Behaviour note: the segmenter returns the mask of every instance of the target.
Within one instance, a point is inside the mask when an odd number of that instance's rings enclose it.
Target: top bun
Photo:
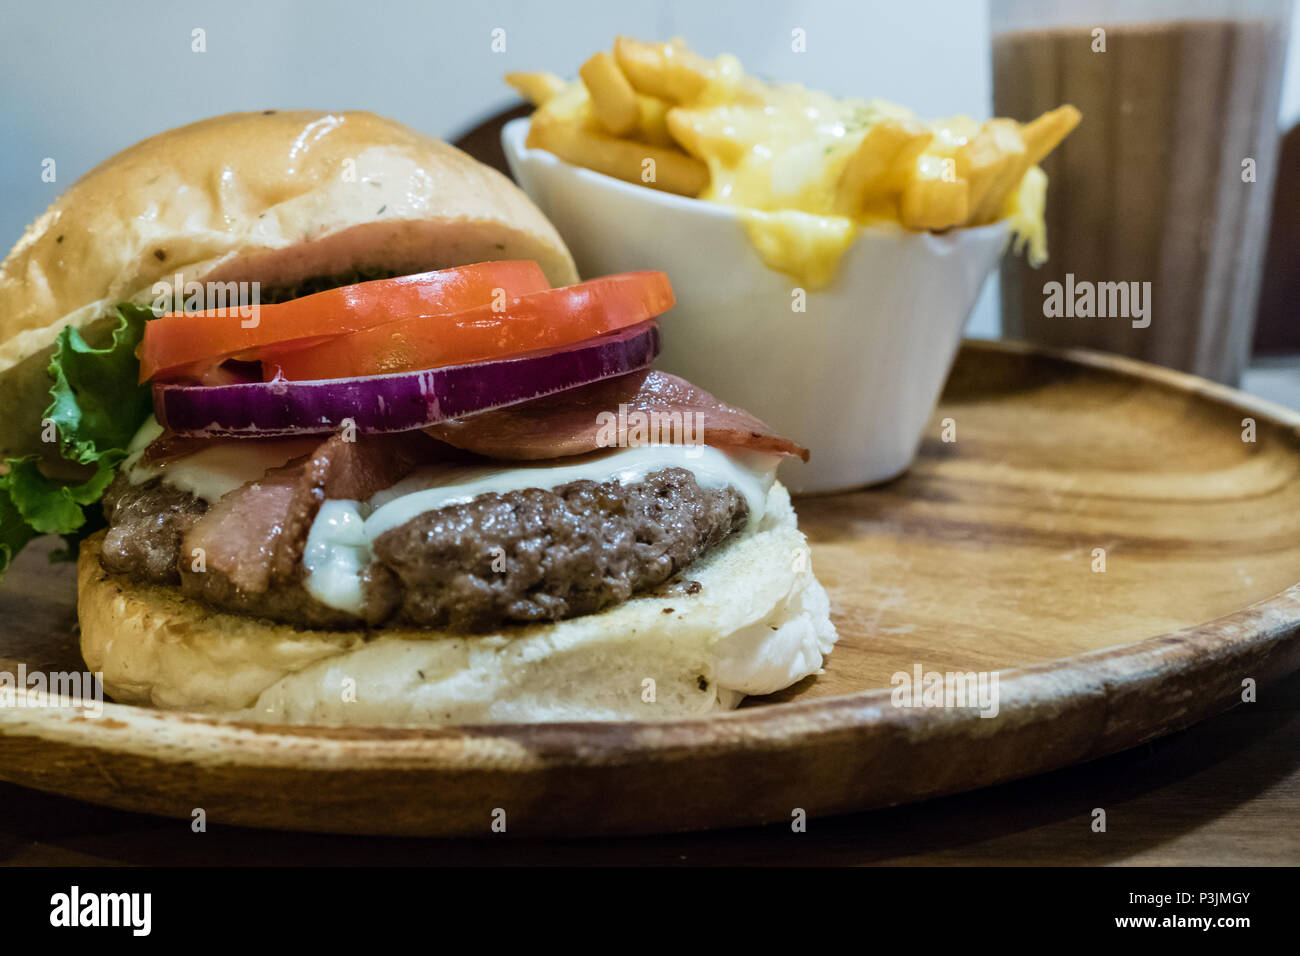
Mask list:
[[[488,260],[529,259],[537,261],[554,287],[578,281],[573,261],[559,234],[527,197],[504,176],[447,144],[371,112],[264,111],[223,115],[155,135],[110,158],[82,177],[27,229],[0,269],[0,456],[50,450],[39,439],[39,417],[50,401],[45,366],[59,330],[71,324],[93,342],[107,336],[109,321],[97,321],[119,301],[153,302],[152,285],[161,281],[259,281],[263,290],[291,286],[310,278],[348,275],[358,270],[411,273]]]

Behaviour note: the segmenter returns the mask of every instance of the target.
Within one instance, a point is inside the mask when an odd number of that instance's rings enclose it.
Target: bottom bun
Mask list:
[[[772,693],[818,671],[836,639],[827,597],[811,570],[807,547],[784,487],[775,484],[759,525],[687,568],[679,581],[600,613],[543,625],[518,626],[492,634],[468,635],[412,628],[335,631],[304,629],[215,610],[169,587],[141,584],[103,570],[99,561],[102,532],[82,544],[79,572],[79,608],[82,653],[90,670],[100,672],[106,691],[118,701],[166,708],[237,713],[244,718],[283,723],[429,726],[472,723],[676,718],[734,708],[745,695]]]

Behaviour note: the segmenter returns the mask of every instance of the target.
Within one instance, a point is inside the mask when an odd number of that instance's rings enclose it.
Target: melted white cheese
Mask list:
[[[692,472],[701,488],[735,487],[747,501],[753,521],[761,517],[773,474],[759,471],[755,460],[746,461],[742,454],[730,454],[708,445],[643,445],[623,450],[601,452],[557,465],[552,462],[448,468],[435,466],[417,469],[407,478],[370,499],[373,512],[366,521],[366,535],[373,540],[386,531],[402,525],[423,512],[466,501],[488,492],[500,493],[528,488],[550,489],[576,480],[615,481],[625,485],[641,481],[649,474],[669,467],[680,467]],[[757,457],[766,465],[773,459],[766,455]]]
[[[149,444],[162,434],[162,428],[151,415],[132,440],[123,465],[130,483],[138,485],[160,476],[164,483],[190,493],[210,503],[244,484],[262,478],[268,470],[285,465],[293,459],[311,453],[321,442],[320,436],[290,439],[249,441],[245,440],[216,441],[193,455],[149,465],[142,464],[142,457]]]
[[[364,521],[361,515],[362,504],[353,500],[327,500],[322,505],[309,531],[302,559],[307,573],[304,580],[305,589],[324,604],[360,616],[364,602],[362,574],[371,561],[370,540],[366,534]]]
[[[402,525],[421,514],[453,504],[466,502],[484,493],[537,488],[550,489],[576,480],[615,481],[625,485],[641,481],[649,474],[672,466],[689,470],[702,488],[735,487],[749,505],[751,528],[763,515],[776,464],[775,456],[747,452],[727,453],[711,446],[655,445],[602,452],[563,464],[446,466],[424,467],[365,502],[334,500],[325,503],[310,529],[303,558],[305,589],[324,605],[359,615],[364,602],[360,575],[371,560],[369,544],[385,532]]]

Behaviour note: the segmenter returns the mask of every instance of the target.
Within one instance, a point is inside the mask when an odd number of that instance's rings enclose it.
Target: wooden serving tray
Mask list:
[[[1098,757],[1178,729],[1242,703],[1244,682],[1258,685],[1300,666],[1300,415],[1195,378],[1110,356],[971,342],[962,350],[914,467],[906,477],[873,489],[797,502],[818,575],[829,591],[841,639],[823,674],[728,715],[666,723],[581,723],[423,730],[274,727],[108,704],[98,720],[64,710],[0,708],[0,779],[99,803],[188,819],[201,807],[210,821],[291,829],[380,834],[487,835],[504,810],[508,834],[632,833],[754,824],[889,805],[990,784]],[[0,669],[77,670],[73,570],[31,549],[0,586]],[[998,672],[999,716],[982,719],[974,708],[894,707],[891,676],[923,671]],[[956,423],[956,442],[940,439],[943,419]],[[1242,441],[1246,418],[1255,421],[1255,442]]]

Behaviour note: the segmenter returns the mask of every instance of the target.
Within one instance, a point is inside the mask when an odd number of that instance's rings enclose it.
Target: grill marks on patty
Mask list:
[[[631,485],[580,480],[550,490],[530,489],[481,495],[472,501],[427,512],[379,536],[373,545],[374,557],[396,575],[403,587],[401,618],[412,623],[463,630],[486,630],[503,623],[552,621],[598,611],[665,581],[746,524],[749,506],[734,489],[702,489],[685,468],[667,468]]]
[[[578,481],[550,490],[534,489],[481,495],[471,501],[427,512],[380,536],[373,544],[375,560],[365,574],[365,624],[401,623],[483,631],[511,623],[552,621],[598,611],[666,581],[747,523],[748,505],[734,489],[702,489],[688,470],[668,467],[636,483]],[[299,625],[336,628],[359,625],[358,619],[317,602],[303,587],[300,557],[311,519],[294,519],[290,489],[307,488],[312,518],[324,498],[369,497],[373,484],[411,465],[401,460],[368,476],[350,472],[349,478],[305,477],[324,459],[319,451],[305,464],[297,462],[225,496],[213,506],[157,480],[134,486],[120,473],[103,498],[110,525],[101,559],[106,569],[158,583],[180,584],[186,593],[220,607]],[[195,572],[189,557],[206,542],[205,570]]]

